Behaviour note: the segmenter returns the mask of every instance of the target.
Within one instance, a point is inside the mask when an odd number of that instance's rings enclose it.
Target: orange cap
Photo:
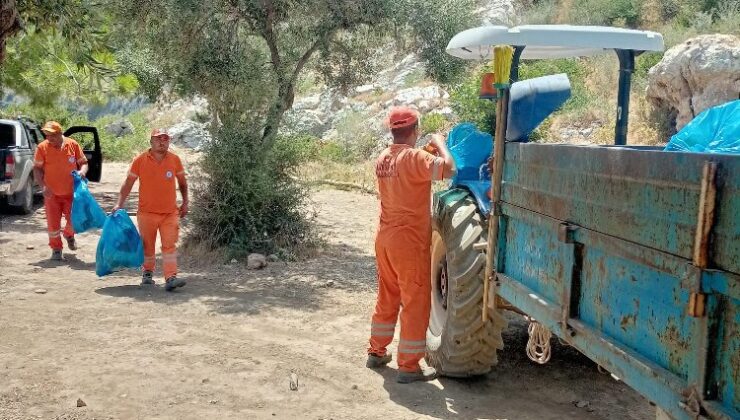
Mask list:
[[[43,126],[41,129],[42,132],[49,134],[61,134],[63,130],[61,124],[55,121],[47,121]]]
[[[150,137],[153,138],[164,137],[168,139],[170,139],[170,137],[166,130],[162,128],[157,128],[152,130]]]
[[[418,122],[419,117],[417,111],[411,108],[407,107],[395,107],[390,110],[387,123],[389,128],[393,129],[407,127],[412,125]]]

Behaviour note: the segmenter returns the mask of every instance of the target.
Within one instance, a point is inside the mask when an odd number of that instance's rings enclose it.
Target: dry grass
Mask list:
[[[341,184],[346,184],[344,188],[352,188],[363,191],[377,191],[374,168],[374,162],[368,161],[353,164],[334,162],[310,162],[302,165],[297,171],[296,176],[299,179],[310,184],[324,185],[330,185],[337,188],[343,188]]]

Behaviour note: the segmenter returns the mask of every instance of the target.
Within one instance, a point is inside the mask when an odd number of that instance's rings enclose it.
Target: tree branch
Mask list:
[[[274,14],[275,14],[272,0],[263,0],[263,5],[265,8],[266,16],[262,33],[263,37],[267,43],[273,64],[273,67],[279,80],[282,82],[283,76],[282,63],[277,46],[277,42],[274,31]]]
[[[335,30],[329,30],[322,36],[317,39],[313,44],[301,57],[298,61],[290,79],[291,83],[295,82],[304,66],[322,43],[327,41],[333,34]]]

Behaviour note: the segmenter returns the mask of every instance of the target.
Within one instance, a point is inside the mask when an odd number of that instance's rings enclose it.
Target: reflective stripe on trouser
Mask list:
[[[398,349],[398,363],[400,371],[416,371],[420,360],[424,357],[431,302],[430,265],[430,253],[428,247],[420,247],[418,240],[407,237],[401,231],[391,235],[379,235],[376,241],[376,255],[378,275],[378,297],[372,320],[369,352],[382,356],[386,354],[388,345],[392,342],[396,321],[400,312],[400,341]]]
[[[73,237],[75,233],[71,225],[70,217],[72,202],[72,196],[65,197],[53,196],[51,197],[45,197],[44,202],[46,214],[47,228],[49,240],[48,245],[54,250],[59,250],[63,249],[62,236],[67,237]],[[63,215],[65,219],[65,227],[63,231],[61,229],[61,220]]]
[[[168,214],[144,213],[140,212],[137,215],[137,221],[143,244],[145,257],[144,262],[143,269],[147,271],[154,271],[156,266],[155,253],[155,249],[157,234],[158,231],[160,238],[164,273],[164,277],[168,278],[177,274],[177,260],[176,245],[179,234],[179,216],[177,212]]]

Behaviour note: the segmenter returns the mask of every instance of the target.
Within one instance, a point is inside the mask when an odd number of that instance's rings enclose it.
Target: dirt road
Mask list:
[[[522,321],[514,321],[505,334],[506,348],[500,356],[500,364],[488,377],[473,381],[442,379],[428,384],[396,385],[394,364],[379,374],[364,367],[366,342],[375,294],[375,277],[372,243],[377,204],[374,197],[325,189],[313,195],[328,246],[315,260],[299,263],[275,263],[261,271],[250,271],[240,264],[222,264],[186,255],[182,256],[182,276],[189,284],[175,293],[165,293],[159,272],[156,287],[140,288],[138,274],[131,272],[98,279],[93,272],[97,233],[79,235],[80,249],[58,264],[49,263],[42,207],[29,217],[3,217],[0,240],[0,419],[263,419],[414,419],[418,418],[485,419],[654,419],[654,409],[629,387],[597,372],[595,365],[576,351],[556,345],[552,362],[542,367],[529,362],[525,355],[526,329]],[[126,165],[106,164],[103,183],[92,188],[101,201],[111,203]],[[298,375],[298,391],[289,390],[290,373]],[[78,398],[87,404],[77,408]]]

